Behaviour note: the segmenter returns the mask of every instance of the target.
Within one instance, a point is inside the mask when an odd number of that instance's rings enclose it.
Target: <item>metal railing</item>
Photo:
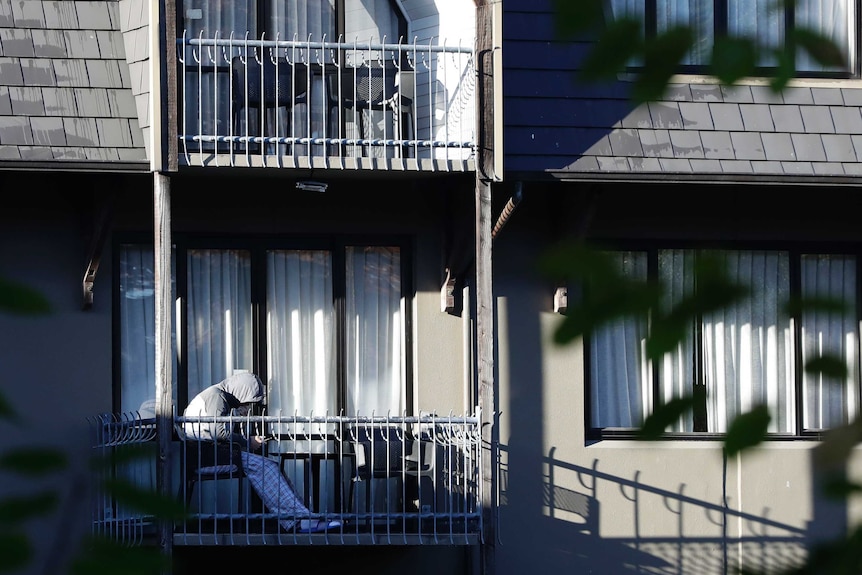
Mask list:
[[[342,41],[295,37],[290,40],[242,37],[206,37],[185,32],[178,42],[181,119],[179,129],[180,156],[189,165],[211,165],[346,169],[470,170],[475,148],[475,95],[476,77],[474,49],[436,41],[405,43]]]
[[[482,529],[482,452],[478,417],[434,416],[371,417],[357,416],[289,416],[250,415],[215,417],[174,417],[173,459],[174,496],[187,505],[187,519],[174,525],[174,542],[180,545],[337,544],[363,545],[480,544]],[[121,508],[108,494],[95,498],[94,530],[110,537],[138,543],[154,527],[154,519]],[[108,454],[122,445],[156,441],[154,420],[110,415],[93,419],[98,436],[94,446]],[[265,437],[263,447],[255,450],[235,444],[196,440],[196,429],[224,423],[249,435]],[[107,473],[128,479],[139,487],[154,489],[155,457],[150,461],[138,462],[131,467],[107,468]],[[330,522],[327,530],[308,530],[320,522]]]

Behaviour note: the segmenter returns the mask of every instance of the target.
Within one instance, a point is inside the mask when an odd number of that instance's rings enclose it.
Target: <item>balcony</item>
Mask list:
[[[178,39],[180,125],[178,129],[180,165],[192,166],[263,167],[326,170],[390,170],[435,172],[474,171],[476,74],[474,48],[435,41],[421,44],[397,43],[346,42],[323,39],[290,39],[184,36]]]
[[[481,542],[482,453],[478,417],[299,417],[258,416],[236,417],[175,417],[171,451],[172,487],[167,494],[185,505],[186,519],[173,524],[174,545],[475,545]],[[155,419],[143,419],[134,414],[115,415],[105,414],[91,420],[94,448],[100,456],[123,463],[108,467],[94,478],[97,495],[93,504],[93,533],[132,545],[151,542],[156,530],[155,518],[127,506],[103,487],[121,480],[143,490],[155,491],[157,433]],[[194,441],[186,431],[193,427],[227,421],[232,427],[267,437],[262,449],[255,453],[269,462],[261,464],[265,470],[257,475],[247,453],[235,444]],[[260,493],[279,493],[287,484],[306,509],[299,514],[272,508],[273,499]],[[300,521],[338,521],[339,526],[317,533],[302,533]],[[130,446],[136,451],[152,446],[152,456],[135,459],[113,457]]]

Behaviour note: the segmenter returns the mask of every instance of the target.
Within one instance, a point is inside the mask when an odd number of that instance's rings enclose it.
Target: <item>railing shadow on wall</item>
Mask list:
[[[541,510],[546,519],[539,522],[542,530],[541,541],[550,548],[567,549],[569,565],[573,559],[580,566],[602,572],[714,573],[733,573],[741,553],[746,556],[746,568],[766,572],[782,571],[803,562],[812,538],[812,523],[803,528],[771,519],[767,507],[758,514],[734,510],[729,504],[701,499],[686,494],[686,484],[681,483],[675,491],[641,482],[639,470],[632,470],[631,478],[600,471],[598,459],[594,459],[590,468],[554,458],[555,448],[551,448],[547,457],[542,458]],[[613,525],[602,526],[602,518],[609,518],[608,512],[600,513],[602,501],[613,492],[628,503],[629,514],[624,520],[615,510]],[[500,514],[509,506],[509,472],[506,458],[507,446],[502,446],[498,465]],[[646,534],[643,528],[647,523],[660,524],[665,535]],[[669,529],[667,517],[658,517],[658,508],[673,517],[674,528]],[[691,527],[685,522],[694,517],[691,513],[701,514],[700,524]],[[661,507],[653,501],[646,501],[646,497],[660,497]],[[616,530],[630,535],[602,535]],[[506,545],[506,536],[502,534],[501,545]],[[740,535],[731,534],[734,529],[741,531]]]

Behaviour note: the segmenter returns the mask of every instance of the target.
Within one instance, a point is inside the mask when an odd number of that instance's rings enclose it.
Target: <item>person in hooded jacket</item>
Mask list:
[[[289,479],[282,474],[278,462],[255,452],[262,446],[264,439],[259,436],[246,437],[232,429],[230,422],[184,422],[184,430],[187,438],[202,441],[227,441],[239,444],[242,448],[240,453],[242,470],[266,507],[281,518],[278,523],[287,531],[310,532],[321,532],[340,527],[341,521],[310,518],[311,512],[297,495]],[[264,387],[258,376],[249,372],[239,372],[205,389],[192,399],[184,411],[184,416],[210,416],[247,415],[252,406],[264,400]],[[306,516],[297,523],[295,518]]]

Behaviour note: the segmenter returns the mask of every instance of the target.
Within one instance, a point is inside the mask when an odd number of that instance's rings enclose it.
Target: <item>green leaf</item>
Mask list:
[[[152,442],[147,443],[136,443],[119,445],[111,451],[109,455],[93,457],[90,462],[90,468],[95,471],[106,469],[110,469],[118,465],[135,461],[150,460],[157,456],[157,445]]]
[[[745,77],[753,75],[756,67],[757,51],[755,44],[751,39],[738,37],[720,36],[715,39],[712,56],[711,67],[711,73],[723,83],[730,85]]]
[[[772,72],[772,76],[770,80],[770,87],[773,92],[777,94],[784,90],[796,73],[795,66],[795,58],[792,49],[773,50],[773,55],[777,63]]]
[[[822,66],[826,67],[847,68],[845,56],[841,49],[833,42],[828,38],[820,33],[811,29],[796,27],[790,33],[791,43],[799,46],[809,53],[814,60]]]
[[[66,469],[68,462],[65,453],[59,450],[48,448],[27,447],[10,450],[0,455],[0,469],[31,477],[42,476]]]
[[[12,314],[29,315],[45,314],[51,312],[51,307],[47,299],[39,292],[25,285],[0,277],[0,312],[4,311]]]
[[[685,396],[687,397],[674,398],[664,404],[657,407],[646,419],[638,432],[640,438],[647,440],[654,440],[660,438],[669,426],[677,422],[683,414],[689,411],[693,408],[695,401],[694,396]]]
[[[118,502],[149,515],[168,520],[180,521],[186,519],[186,511],[184,505],[173,497],[140,488],[127,481],[116,479],[106,480],[104,484],[106,492],[112,495]]]
[[[47,491],[40,494],[8,498],[0,500],[0,524],[14,524],[34,517],[47,515],[56,509],[59,501],[55,492]]]
[[[845,500],[848,496],[862,492],[862,487],[859,483],[851,482],[845,477],[838,475],[827,478],[822,484],[822,493],[828,498],[836,500]]]
[[[581,64],[579,76],[583,81],[590,82],[614,78],[617,73],[625,69],[626,65],[641,48],[642,40],[641,30],[642,26],[639,21],[628,18],[621,18],[608,25]]]
[[[171,563],[170,558],[162,553],[156,547],[142,547],[125,545],[112,540],[100,538],[93,540],[86,546],[86,550],[73,563],[69,571],[74,575],[114,575],[120,573],[124,575],[156,575],[170,571]]]
[[[820,375],[827,378],[833,378],[839,380],[835,383],[840,383],[847,379],[848,369],[845,360],[837,356],[825,355],[813,358],[807,361],[804,367],[805,372],[812,375]]]
[[[33,550],[28,539],[23,533],[15,532],[2,532],[0,535],[0,573],[16,572],[28,565],[33,556]]]
[[[0,391],[0,419],[7,419],[13,422],[18,422],[21,420],[19,416],[12,406],[8,401],[4,395]]]
[[[631,98],[636,104],[654,101],[662,97],[672,76],[676,73],[683,59],[693,45],[694,39],[691,28],[683,26],[670,28],[663,33],[647,40],[644,45],[644,65],[632,88]]]
[[[850,308],[845,301],[838,298],[820,297],[801,298],[797,297],[788,299],[784,306],[787,313],[792,316],[798,317],[805,313],[821,313],[841,315],[850,313]]]
[[[769,423],[771,419],[768,409],[765,405],[759,405],[749,412],[738,415],[730,424],[725,439],[724,449],[729,458],[745,450],[759,444],[765,439]]]
[[[842,426],[834,427],[826,432],[821,442],[815,447],[813,460],[816,468],[827,471],[837,468],[843,468],[846,464],[848,458],[854,449],[862,440],[862,420],[858,419],[850,423]]]

